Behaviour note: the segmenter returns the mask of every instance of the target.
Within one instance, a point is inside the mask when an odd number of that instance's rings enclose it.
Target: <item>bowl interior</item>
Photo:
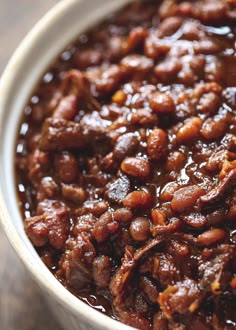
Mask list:
[[[16,251],[33,275],[49,294],[57,297],[61,304],[66,304],[75,315],[79,315],[93,326],[96,321],[96,328],[107,329],[131,329],[130,327],[123,325],[96,311],[91,312],[91,308],[76,298],[65,289],[54,277],[42,262],[32,245],[25,234],[17,200],[16,193],[14,175],[14,159],[16,135],[23,109],[40,78],[59,53],[82,32],[127,3],[132,0],[96,0],[96,7],[93,0],[64,0],[52,9],[33,29],[24,40],[16,51],[3,74],[0,83],[0,164],[0,215],[3,227],[11,243]]]

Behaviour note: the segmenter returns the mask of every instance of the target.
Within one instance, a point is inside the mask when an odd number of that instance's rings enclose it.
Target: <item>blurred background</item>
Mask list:
[[[0,330],[62,330],[57,323],[47,306],[40,290],[32,280],[9,244],[0,226]],[[42,0],[38,1],[26,0],[0,0],[0,33],[1,37],[0,48],[0,76],[4,68],[12,53],[26,34],[44,13],[59,1],[55,0]]]

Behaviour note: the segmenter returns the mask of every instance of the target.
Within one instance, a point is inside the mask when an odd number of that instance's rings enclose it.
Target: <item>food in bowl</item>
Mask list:
[[[140,2],[135,1],[121,11],[83,35],[65,50],[45,74],[25,108],[17,139],[16,156],[16,180],[26,233],[46,265],[66,288],[91,306],[112,317],[139,329],[234,329],[236,325],[235,305],[236,301],[236,229],[235,225],[236,209],[236,158],[235,115],[236,107],[235,6],[233,1],[162,1],[149,0]]]

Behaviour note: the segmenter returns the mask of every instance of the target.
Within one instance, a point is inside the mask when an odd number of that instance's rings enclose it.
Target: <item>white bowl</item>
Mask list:
[[[0,83],[0,156],[0,216],[3,227],[13,247],[32,275],[43,290],[56,316],[61,322],[65,329],[75,330],[84,329],[108,329],[119,330],[132,329],[96,311],[75,297],[60,284],[43,263],[25,234],[22,220],[18,206],[14,177],[14,163],[15,141],[19,122],[25,105],[38,81],[50,64],[62,50],[82,32],[94,25],[100,20],[132,0],[64,0],[57,5],[34,27],[15,52],[2,76]]]

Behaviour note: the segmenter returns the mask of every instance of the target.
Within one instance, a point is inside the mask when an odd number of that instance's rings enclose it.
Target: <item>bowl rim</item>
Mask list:
[[[49,276],[49,273],[46,268],[41,267],[30,252],[21,238],[11,219],[8,209],[4,201],[2,188],[0,185],[0,223],[11,245],[23,263],[30,272],[33,278],[35,278],[40,286],[47,291],[48,294],[62,306],[65,306],[72,311],[74,317],[79,316],[86,324],[95,325],[99,329],[130,330],[135,328],[133,328],[117,321],[106,315],[94,309],[76,297],[71,293],[53,276]],[[0,93],[2,100],[0,100],[0,115],[4,112],[4,106],[3,108],[5,94],[3,93],[10,87],[8,82],[11,81],[14,74],[14,69],[31,49],[28,45],[32,43],[45,33],[45,26],[49,29],[54,23],[54,18],[63,15],[65,9],[76,3],[81,2],[81,0],[65,0],[58,3],[51,8],[34,26],[19,45],[10,59],[0,79]]]

